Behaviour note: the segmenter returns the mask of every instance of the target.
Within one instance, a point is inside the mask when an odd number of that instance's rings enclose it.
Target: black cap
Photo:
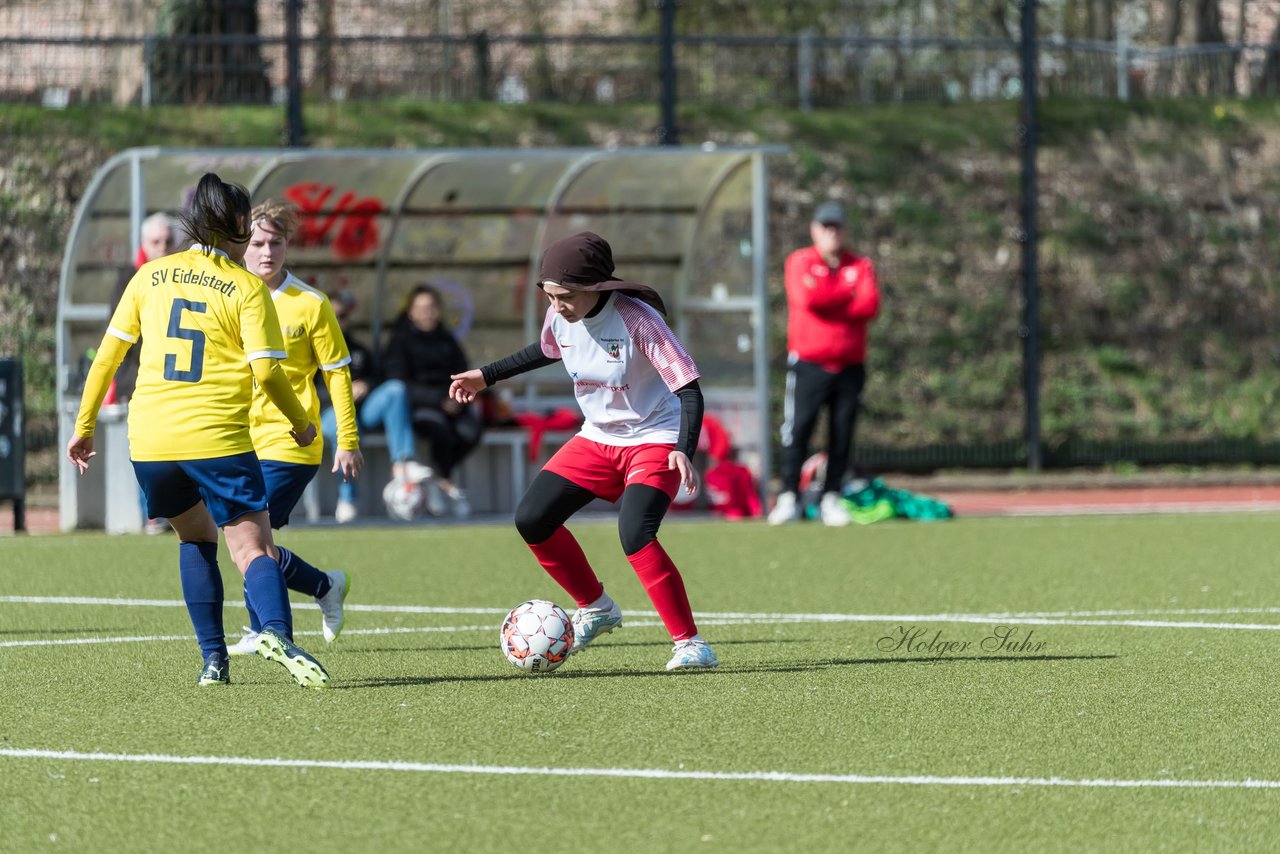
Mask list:
[[[841,204],[830,200],[819,205],[814,212],[813,221],[822,224],[843,226],[845,222],[844,210]]]

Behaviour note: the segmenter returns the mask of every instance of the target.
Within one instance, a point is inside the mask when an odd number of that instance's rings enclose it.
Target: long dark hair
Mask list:
[[[216,174],[209,172],[201,177],[187,210],[178,216],[187,234],[197,243],[211,248],[223,242],[243,243],[249,241],[251,234],[250,214],[252,206],[249,194],[246,189],[238,184],[225,182]]]

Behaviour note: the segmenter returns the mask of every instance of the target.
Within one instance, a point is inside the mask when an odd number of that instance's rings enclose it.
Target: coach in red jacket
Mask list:
[[[783,488],[768,521],[778,525],[800,518],[802,508],[797,498],[802,464],[809,454],[810,441],[822,407],[829,407],[828,459],[819,516],[826,525],[846,525],[851,520],[839,493],[850,459],[854,430],[864,384],[868,326],[879,311],[879,292],[873,262],[845,248],[845,214],[839,203],[827,202],[817,207],[810,228],[813,246],[793,252],[785,262],[785,285],[788,301],[788,363],[781,434],[782,448],[780,470]]]

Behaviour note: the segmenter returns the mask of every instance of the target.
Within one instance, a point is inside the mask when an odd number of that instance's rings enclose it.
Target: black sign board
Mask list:
[[[11,498],[14,502],[15,530],[24,530],[25,469],[25,448],[22,361],[15,358],[0,358],[0,500]]]

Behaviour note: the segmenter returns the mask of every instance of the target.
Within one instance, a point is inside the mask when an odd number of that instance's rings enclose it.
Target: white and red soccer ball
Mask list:
[[[501,651],[513,665],[529,673],[547,673],[555,670],[567,659],[573,647],[574,633],[571,620],[564,610],[550,601],[534,599],[520,604],[510,611],[502,625],[500,639]]]

